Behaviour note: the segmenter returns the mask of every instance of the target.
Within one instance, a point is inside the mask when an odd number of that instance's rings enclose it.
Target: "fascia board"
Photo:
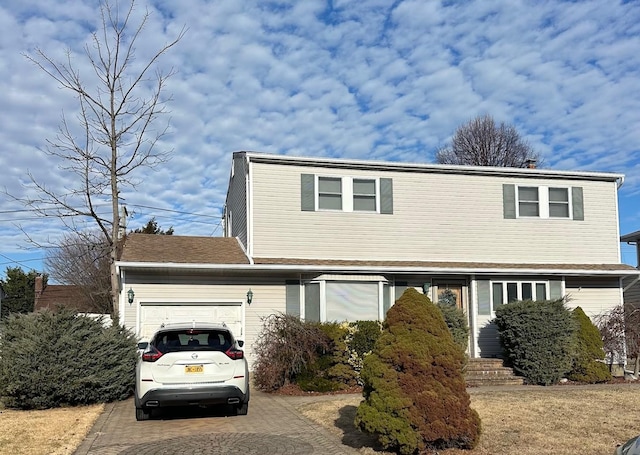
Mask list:
[[[403,274],[449,274],[504,275],[551,275],[574,276],[640,276],[640,270],[604,270],[582,269],[534,269],[512,268],[458,268],[436,267],[426,268],[422,267],[338,266],[304,265],[219,264],[164,263],[134,262],[116,262],[117,266],[123,269],[164,269],[168,268],[178,270],[206,270],[251,271],[324,272],[390,273]]]

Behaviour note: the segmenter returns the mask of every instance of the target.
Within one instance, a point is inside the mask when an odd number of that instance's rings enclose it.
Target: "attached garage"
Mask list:
[[[242,301],[210,301],[198,302],[190,301],[182,302],[140,301],[137,332],[142,339],[149,339],[162,323],[189,322],[208,322],[225,323],[232,331],[237,338],[244,339]]]

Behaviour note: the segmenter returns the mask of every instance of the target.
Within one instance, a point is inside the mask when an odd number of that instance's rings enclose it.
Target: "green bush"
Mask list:
[[[365,360],[362,372],[364,400],[357,409],[355,424],[365,432],[375,434],[384,449],[396,450],[403,454],[454,447],[461,448],[472,448],[477,444],[480,433],[480,420],[478,414],[470,408],[470,401],[462,371],[465,355],[461,348],[454,342],[441,313],[429,299],[410,287],[388,311],[382,334],[376,343],[373,351]]]
[[[439,301],[437,305],[442,313],[446,324],[455,342],[465,351],[467,350],[469,337],[469,327],[467,322],[467,318],[464,312],[454,304],[446,302],[440,303]]]
[[[574,350],[574,335],[576,328],[576,323],[571,313],[564,304],[562,299],[552,301],[516,301],[497,308],[495,321],[498,327],[501,341],[507,361],[514,369],[516,373],[524,377],[527,382],[531,384],[548,385],[557,383],[571,368]]]
[[[25,409],[42,409],[70,405],[82,405],[124,399],[131,395],[134,387],[136,357],[136,338],[131,332],[117,325],[106,329],[101,322],[66,310],[56,312],[46,312],[23,315],[13,315],[7,318],[0,344],[0,394],[7,406]]]
[[[580,307],[576,307],[572,312],[578,327],[576,334],[576,351],[571,372],[566,376],[571,380],[586,383],[597,383],[610,381],[612,377],[608,368],[602,361],[605,357],[602,338],[598,329]]]
[[[306,322],[295,316],[278,313],[271,315],[263,319],[263,327],[254,347],[256,356],[253,374],[255,384],[259,389],[267,391],[274,391],[295,380],[295,377],[308,372],[310,365],[317,361],[319,354],[326,352],[329,347],[329,341],[317,323]]]
[[[380,336],[381,332],[381,325],[379,321],[358,321],[350,324],[350,335],[347,339],[347,344],[350,351],[354,353],[359,357],[362,358],[373,350],[375,343]]]

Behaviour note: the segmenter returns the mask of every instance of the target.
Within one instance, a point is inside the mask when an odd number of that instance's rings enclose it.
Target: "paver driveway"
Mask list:
[[[252,391],[248,416],[226,416],[222,412],[194,409],[163,412],[160,418],[141,422],[135,420],[133,399],[109,404],[74,455],[183,454],[198,455],[219,454],[240,455],[265,454],[358,454],[355,449],[342,445],[339,438],[301,415],[294,407],[294,403],[306,399],[297,397],[284,397]]]

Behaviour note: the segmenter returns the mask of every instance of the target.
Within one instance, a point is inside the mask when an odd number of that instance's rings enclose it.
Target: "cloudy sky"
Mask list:
[[[604,0],[574,2],[519,0],[471,1],[382,0],[274,1],[139,0],[132,19],[135,24],[146,10],[151,14],[136,48],[136,66],[187,28],[184,38],[160,60],[159,71],[176,70],[166,85],[170,113],[157,121],[158,130],[169,123],[168,133],[157,146],[163,151],[171,151],[172,160],[154,170],[141,169],[134,176],[138,187],[122,189],[131,216],[128,227],[137,228],[154,216],[163,228],[173,227],[177,235],[221,235],[220,220],[233,150],[249,150],[281,154],[433,163],[436,149],[445,144],[459,125],[482,113],[514,125],[544,159],[546,168],[618,172],[627,175],[619,194],[621,234],[640,230],[640,2]],[[99,25],[98,0],[3,0],[0,4],[0,150],[1,185],[8,193],[23,197],[33,193],[27,174],[56,191],[70,186],[71,176],[59,169],[60,164],[42,152],[48,140],[55,139],[63,112],[73,128],[78,110],[77,100],[26,58],[38,48],[57,61],[64,59],[67,49],[82,78],[93,79],[82,48]],[[65,228],[56,218],[40,219],[7,196],[0,194],[0,277],[8,266],[42,270],[42,259],[49,250],[29,243],[25,232],[43,246],[57,240]],[[622,261],[635,265],[635,249],[623,244]]]

